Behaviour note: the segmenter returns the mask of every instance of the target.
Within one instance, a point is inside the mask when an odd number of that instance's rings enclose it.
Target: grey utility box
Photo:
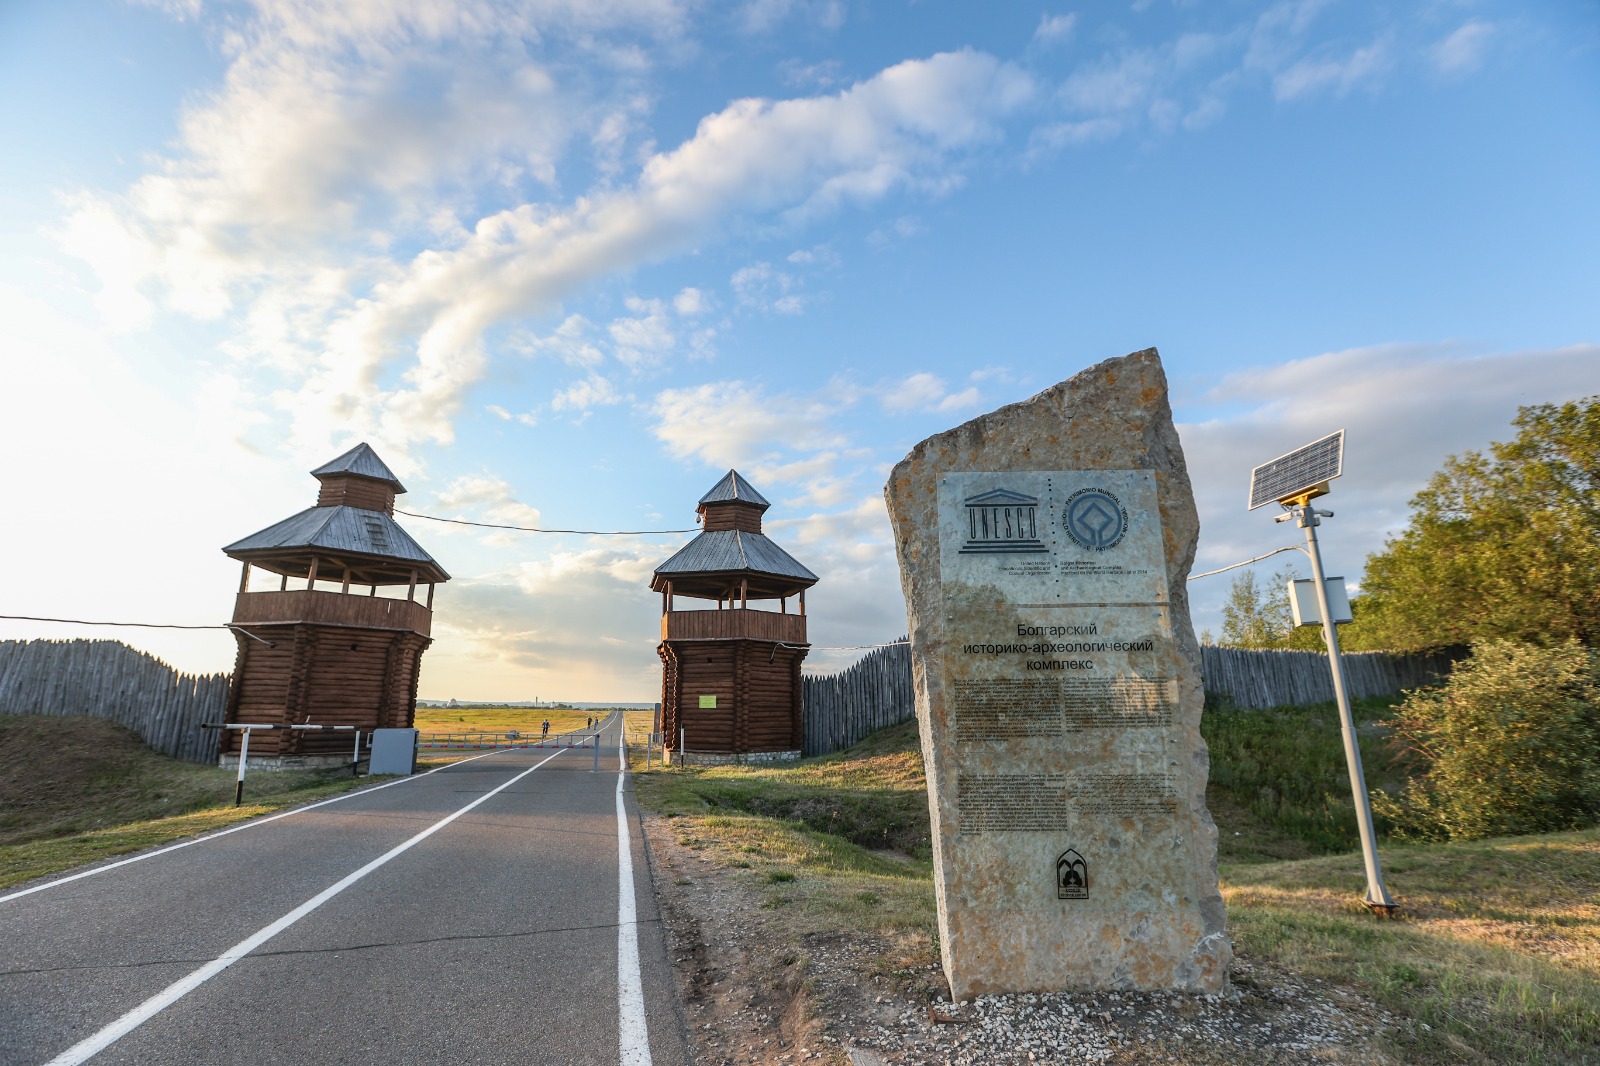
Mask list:
[[[369,773],[373,775],[412,775],[415,771],[419,730],[412,728],[386,728],[373,731]]]

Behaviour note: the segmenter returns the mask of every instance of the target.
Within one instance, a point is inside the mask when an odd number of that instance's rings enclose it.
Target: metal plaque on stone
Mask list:
[[[955,996],[1077,988],[1219,990],[1231,957],[1216,873],[1216,832],[1204,803],[1208,756],[1198,731],[1202,700],[1198,653],[1184,590],[1199,527],[1158,355],[1151,349],[1097,365],[1050,390],[924,441],[894,470],[887,491],[909,611],[918,714],[930,792],[941,951]]]

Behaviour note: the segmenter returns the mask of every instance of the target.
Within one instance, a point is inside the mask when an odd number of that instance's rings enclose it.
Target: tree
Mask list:
[[[1229,595],[1222,608],[1223,622],[1220,646],[1236,648],[1321,650],[1323,646],[1320,628],[1295,629],[1287,588],[1289,582],[1298,576],[1292,566],[1275,573],[1269,583],[1258,582],[1253,571],[1243,570],[1233,580]]]
[[[1522,407],[1512,424],[1520,431],[1512,442],[1492,444],[1488,457],[1476,451],[1450,457],[1413,501],[1409,527],[1368,558],[1360,600],[1365,646],[1420,651],[1501,638],[1549,644],[1575,639],[1590,647],[1600,644],[1600,395],[1578,401]]]
[[[1600,658],[1572,640],[1547,647],[1495,640],[1477,645],[1471,658],[1458,663],[1444,687],[1412,691],[1387,725],[1415,775],[1399,794],[1373,794],[1374,807],[1404,835],[1428,838],[1471,839],[1495,835],[1568,829],[1592,824],[1600,813]]]

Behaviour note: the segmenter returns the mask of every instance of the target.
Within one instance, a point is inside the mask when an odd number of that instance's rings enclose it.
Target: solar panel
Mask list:
[[[1275,502],[1283,503],[1304,495],[1321,495],[1315,490],[1326,482],[1341,475],[1344,429],[1327,436],[1254,468],[1252,475],[1249,510]]]

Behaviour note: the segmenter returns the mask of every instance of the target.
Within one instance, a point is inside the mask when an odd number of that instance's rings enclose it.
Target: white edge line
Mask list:
[[[222,955],[164,989],[101,1030],[51,1059],[45,1066],[77,1066],[100,1052],[250,953],[371,873],[563,753],[556,751],[542,760],[351,873],[259,931],[225,951]]]
[[[618,832],[618,879],[619,883],[617,956],[618,964],[619,1047],[621,1066],[648,1066],[652,1064],[643,996],[638,943],[637,917],[630,834],[624,796],[624,785],[627,775],[625,728],[619,731],[618,755],[619,766],[615,798]]]
[[[373,793],[386,788],[411,782],[448,768],[500,753],[506,748],[463,759],[418,774],[371,787],[353,790],[328,799],[269,816],[250,819],[242,823],[222,830],[49,881],[38,885],[0,896],[2,903],[61,885],[107,872],[121,867],[272,822],[331,804]]]

